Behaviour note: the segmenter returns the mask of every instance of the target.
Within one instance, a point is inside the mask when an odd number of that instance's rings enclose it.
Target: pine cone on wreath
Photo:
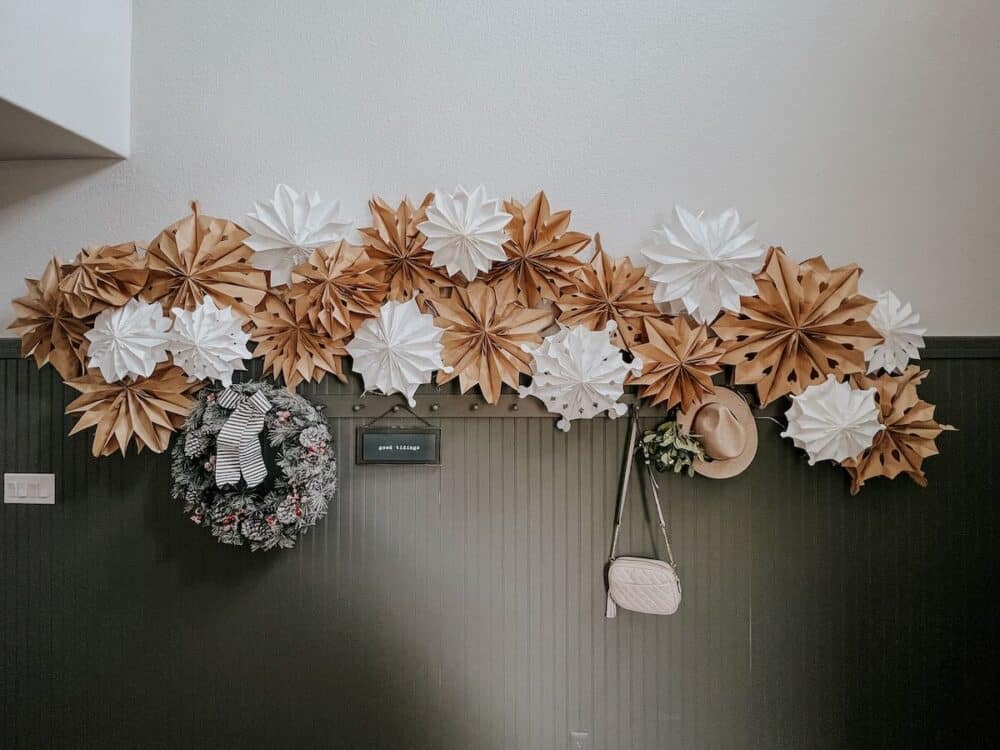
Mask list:
[[[188,458],[192,458],[203,455],[208,451],[212,443],[211,436],[201,431],[192,431],[185,436],[184,441],[184,450],[185,454]]]
[[[274,528],[264,520],[256,517],[251,517],[243,521],[240,528],[241,532],[249,541],[261,543],[267,541],[274,535]]]
[[[300,498],[295,495],[290,495],[279,504],[275,512],[275,516],[280,523],[284,525],[296,524],[303,516],[303,512]]]

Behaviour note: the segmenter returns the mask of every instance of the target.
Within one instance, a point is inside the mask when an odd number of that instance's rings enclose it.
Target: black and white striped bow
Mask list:
[[[255,487],[267,476],[258,435],[264,426],[264,418],[271,407],[269,400],[259,391],[249,395],[243,395],[230,387],[218,394],[217,402],[221,407],[234,410],[217,436],[217,451],[215,477],[216,485],[220,487],[229,484],[236,484],[242,475],[248,487]]]

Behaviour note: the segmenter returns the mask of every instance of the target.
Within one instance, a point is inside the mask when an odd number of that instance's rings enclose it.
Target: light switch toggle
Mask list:
[[[55,504],[55,474],[26,474],[4,473],[4,504]]]

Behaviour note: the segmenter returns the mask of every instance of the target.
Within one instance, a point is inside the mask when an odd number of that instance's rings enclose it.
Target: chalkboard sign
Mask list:
[[[433,427],[359,427],[357,431],[356,448],[356,463],[361,464],[414,464],[435,465],[440,464],[441,438],[441,429]]]

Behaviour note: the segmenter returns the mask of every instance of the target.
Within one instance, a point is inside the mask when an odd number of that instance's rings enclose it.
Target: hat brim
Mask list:
[[[743,451],[738,455],[730,459],[718,460],[707,460],[695,459],[692,466],[697,473],[708,478],[721,479],[730,478],[743,472],[750,464],[755,456],[758,445],[758,434],[756,421],[747,402],[736,391],[716,385],[715,393],[708,395],[686,412],[679,411],[676,416],[677,424],[689,433],[695,416],[700,409],[709,403],[718,403],[728,408],[743,427],[747,438]]]

